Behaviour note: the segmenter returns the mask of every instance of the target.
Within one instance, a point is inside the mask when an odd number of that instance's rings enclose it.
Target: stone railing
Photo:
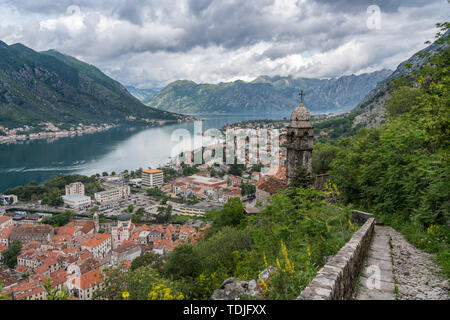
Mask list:
[[[360,211],[352,211],[352,222],[359,224],[363,224],[353,235],[351,239],[346,243],[336,255],[332,257],[328,263],[318,272],[316,276],[306,288],[298,296],[297,300],[336,300],[351,299],[354,284],[357,278],[365,256],[369,248],[376,221],[371,214]]]

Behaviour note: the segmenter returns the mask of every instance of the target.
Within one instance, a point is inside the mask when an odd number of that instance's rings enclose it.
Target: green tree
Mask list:
[[[341,150],[338,146],[327,144],[322,143],[318,143],[314,145],[312,157],[312,169],[314,174],[322,174],[327,173],[330,169],[330,165],[332,161],[333,161],[337,154]]]
[[[52,225],[54,227],[60,227],[66,225],[75,214],[72,210],[67,210],[62,213],[58,214],[56,214],[50,217],[46,217],[42,219],[41,223],[46,224]]]
[[[244,171],[245,167],[243,164],[231,164],[229,169],[228,173],[237,176],[241,176],[243,171]]]
[[[176,283],[162,277],[159,272],[150,266],[143,266],[136,269],[127,271],[122,265],[117,268],[106,268],[103,272],[105,279],[104,285],[94,292],[93,299],[123,300],[126,295],[126,300],[148,300],[152,298],[149,295],[159,287],[170,288],[172,292],[180,291]],[[164,299],[164,297],[158,297],[155,299]]]
[[[195,277],[199,274],[201,266],[199,258],[196,252],[191,244],[183,244],[176,247],[169,256],[166,263],[164,267],[164,272],[170,277],[174,279],[180,279],[184,277]]]
[[[170,206],[164,207],[162,206],[158,207],[158,212],[156,216],[156,223],[160,224],[164,224],[168,223],[171,217],[172,207],[172,206],[168,205]]]
[[[385,107],[390,116],[395,116],[403,114],[409,112],[413,106],[417,105],[421,96],[423,95],[423,90],[420,88],[413,88],[406,86],[399,86],[393,93],[391,97],[387,103]]]
[[[290,183],[289,187],[292,188],[306,188],[311,187],[314,182],[314,179],[304,166],[300,165],[297,169],[295,176],[293,178]]]
[[[130,270],[133,271],[141,267],[148,266],[150,266],[156,270],[161,270],[161,269],[163,265],[163,260],[161,255],[155,254],[151,252],[146,252],[146,253],[138,257],[132,261],[131,265]]]
[[[213,220],[213,227],[217,229],[222,228],[226,226],[237,226],[243,221],[245,216],[243,206],[240,198],[235,197],[231,198],[226,202],[221,210],[212,210],[207,214],[207,218]]]
[[[53,287],[51,283],[51,279],[47,278],[45,282],[41,283],[46,291],[46,300],[69,300],[72,298],[71,297],[68,293],[66,287],[63,287],[61,291],[58,287]]]
[[[13,270],[17,264],[17,257],[20,255],[22,246],[21,246],[20,242],[16,241],[14,241],[7,250],[3,251],[2,253],[3,259],[3,263]]]
[[[243,182],[241,184],[241,195],[243,195],[254,194],[256,191],[256,187],[255,185]]]

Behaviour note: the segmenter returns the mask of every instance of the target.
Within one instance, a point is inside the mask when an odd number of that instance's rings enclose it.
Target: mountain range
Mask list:
[[[129,85],[125,85],[125,87],[128,91],[130,93],[135,97],[142,102],[142,101],[146,101],[153,95],[160,90],[159,88],[143,89],[137,88],[133,86]]]
[[[107,76],[96,67],[54,50],[42,52],[37,52],[19,43],[10,46],[0,40],[0,124],[9,127],[17,127],[23,125],[33,125],[43,122],[67,123],[65,124],[120,122],[131,116],[137,119],[176,120],[184,116],[159,110],[146,106],[133,96],[118,82]]]
[[[353,109],[378,83],[390,75],[393,71],[384,69],[379,71],[357,75],[351,75],[330,79],[296,78],[290,76],[286,77],[278,76],[273,77],[261,76],[250,82],[245,82],[240,80],[232,82],[215,84],[198,84],[192,81],[184,80],[179,80],[171,83],[161,90],[143,101],[147,105],[162,110],[184,113],[240,113],[290,111],[298,104],[300,89],[306,93],[304,100],[308,108],[315,113],[333,112]]]

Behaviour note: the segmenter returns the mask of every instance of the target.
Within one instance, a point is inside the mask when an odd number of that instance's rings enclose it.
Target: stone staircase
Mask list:
[[[383,226],[375,225],[374,237],[368,252],[364,265],[361,277],[359,278],[357,288],[354,299],[359,300],[396,300],[394,279],[392,254],[390,244],[392,228]]]

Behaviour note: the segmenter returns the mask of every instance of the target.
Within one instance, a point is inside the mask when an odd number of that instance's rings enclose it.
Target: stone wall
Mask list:
[[[329,262],[318,272],[316,276],[306,288],[298,296],[297,300],[336,300],[351,299],[354,284],[358,276],[365,256],[370,246],[371,239],[376,221],[370,214],[358,211],[354,211],[352,215],[352,220],[356,223],[364,223],[359,229],[337,254],[331,258]]]
[[[351,217],[352,222],[356,224],[363,225],[369,218],[373,218],[372,214],[365,212],[357,210],[353,210],[352,213],[352,219]],[[382,222],[377,219],[375,219],[375,224],[382,224]]]

